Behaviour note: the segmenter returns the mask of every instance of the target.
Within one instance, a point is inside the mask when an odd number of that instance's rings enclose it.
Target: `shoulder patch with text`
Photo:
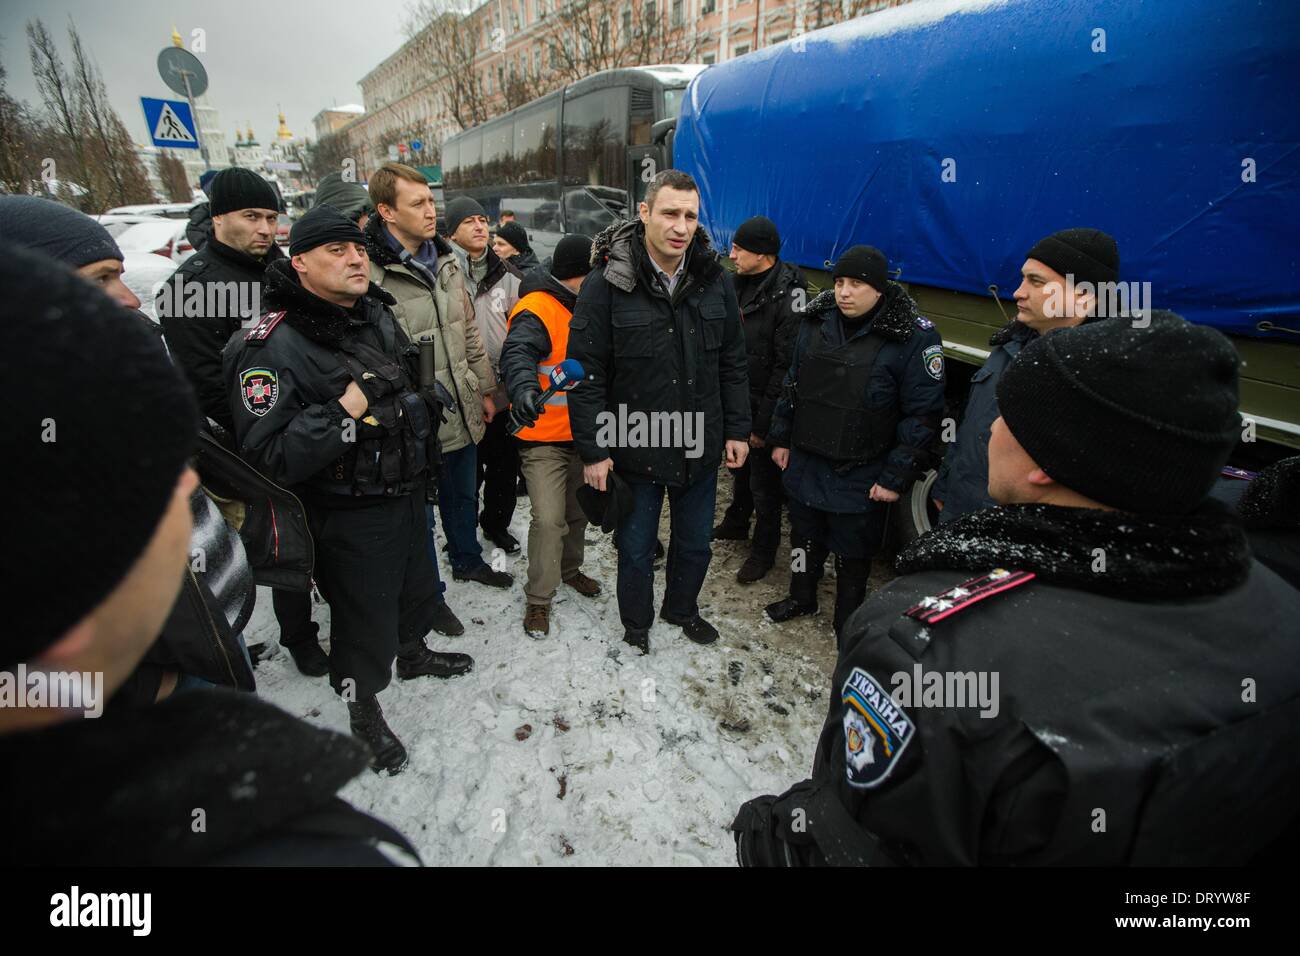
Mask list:
[[[911,718],[893,700],[888,692],[866,671],[855,667],[842,688],[843,726],[845,737],[845,765],[847,781],[852,787],[869,788],[877,786],[886,779],[914,734],[915,726]]]
[[[923,349],[922,360],[928,374],[936,380],[942,380],[944,371],[944,358],[942,345],[933,345]]]
[[[262,417],[270,411],[278,399],[278,379],[275,370],[264,368],[251,368],[240,373],[240,392],[242,401],[246,409],[257,417]]]

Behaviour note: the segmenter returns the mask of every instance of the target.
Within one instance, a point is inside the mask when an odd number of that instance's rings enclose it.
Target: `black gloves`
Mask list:
[[[795,867],[825,865],[825,861],[807,829],[807,804],[814,787],[811,780],[796,785],[780,797],[768,795],[755,798],[742,805],[731,827],[736,842],[738,865],[750,867]]]
[[[530,388],[520,391],[512,400],[511,415],[514,421],[523,428],[534,425],[542,414],[545,407],[541,400],[541,391],[536,388]]]

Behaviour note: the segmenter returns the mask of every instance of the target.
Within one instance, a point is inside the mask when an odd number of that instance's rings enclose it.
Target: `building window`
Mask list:
[[[716,12],[716,0],[702,0],[702,4],[700,10],[701,15],[711,14]]]
[[[628,42],[632,34],[632,15],[630,7],[626,6],[621,10],[621,19],[620,34],[624,45]]]
[[[750,49],[749,45],[739,45],[734,48],[734,56],[739,57],[748,53]]]
[[[706,65],[711,65],[716,63],[716,54],[712,52],[703,55],[702,62]]]
[[[684,21],[684,0],[673,0],[672,9],[672,26],[677,27],[683,26]]]
[[[647,24],[654,24],[657,20],[657,0],[646,0],[644,7],[644,17]]]

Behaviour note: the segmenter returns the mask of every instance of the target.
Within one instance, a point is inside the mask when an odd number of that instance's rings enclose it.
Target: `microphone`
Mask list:
[[[585,377],[585,371],[580,363],[573,359],[566,359],[552,369],[550,376],[550,384],[539,398],[543,415],[545,411],[545,403],[558,392],[568,392],[575,388]],[[512,415],[512,422],[509,432],[512,436],[530,426],[519,421]]]

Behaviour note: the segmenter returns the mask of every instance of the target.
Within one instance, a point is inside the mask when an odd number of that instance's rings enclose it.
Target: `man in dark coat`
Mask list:
[[[290,259],[273,264],[267,274],[268,311],[254,328],[231,339],[224,356],[238,451],[257,468],[296,492],[304,503],[316,545],[316,582],[331,607],[330,683],[347,703],[353,732],[372,748],[375,768],[397,773],[406,765],[406,750],[386,723],[376,695],[389,685],[395,657],[400,680],[426,675],[451,677],[472,668],[468,655],[431,652],[423,638],[437,622],[443,602],[426,547],[424,508],[430,444],[436,427],[421,391],[409,341],[389,309],[394,299],[371,282],[363,232],[331,206],[319,206],[300,219],[291,232]]]
[[[777,405],[769,435],[772,458],[783,471],[791,522],[792,566],[790,596],[765,608],[770,619],[779,622],[818,611],[817,588],[828,552],[836,555],[836,591],[833,625],[838,640],[844,622],[865,597],[871,560],[882,542],[888,504],[897,501],[928,466],[930,446],[944,405],[944,362],[940,337],[900,284],[888,279],[888,261],[878,249],[860,245],[847,249],[834,266],[835,289],[822,293],[808,305],[785,384],[786,394]]]
[[[748,372],[752,429],[749,441],[751,452],[744,466],[734,472],[733,500],[713,534],[714,540],[747,540],[750,514],[757,515],[750,554],[736,575],[740,584],[758,581],[773,567],[780,536],[783,493],[781,473],[766,449],[772,416],[793,356],[794,341],[806,301],[806,284],[798,268],[779,259],[780,238],[775,224],[764,216],[755,216],[742,223],[736,230],[729,255],[737,270],[733,280],[742,317],[748,358]]]
[[[1013,320],[989,339],[992,350],[982,367],[972,376],[969,393],[955,441],[949,446],[930,494],[941,511],[940,522],[947,522],[976,509],[995,506],[987,488],[988,471],[987,450],[992,423],[998,416],[996,393],[1000,376],[1023,347],[1041,335],[1108,317],[1103,306],[1110,298],[1098,295],[1098,285],[1118,280],[1119,256],[1115,239],[1097,229],[1066,229],[1043,238],[1030,249],[1021,271],[1022,281],[1014,294],[1018,312]]]
[[[0,650],[7,705],[0,708],[0,759],[8,772],[0,796],[0,814],[11,823],[0,857],[4,865],[387,864],[393,852],[412,862],[414,850],[399,833],[337,800],[336,792],[365,767],[365,750],[348,738],[312,727],[251,695],[208,689],[178,694],[153,707],[101,710],[117,696],[164,624],[191,560],[191,501],[199,480],[187,463],[197,444],[198,409],[191,390],[146,326],[70,273],[29,251],[7,247],[0,257],[0,281],[9,293],[4,320],[8,346],[0,360],[11,380],[23,380],[26,399],[3,423],[5,447],[21,454],[23,467],[6,471],[5,497],[24,502],[8,516],[7,528],[24,546],[4,549],[3,576],[14,596]],[[86,474],[113,475],[86,494]]]
[[[1252,558],[1241,524],[1207,493],[1239,437],[1236,353],[1224,335],[1158,311],[1143,328],[1113,321],[1061,330],[1030,343],[1002,376],[989,453],[989,488],[1001,506],[969,514],[917,540],[898,557],[901,576],[871,598],[850,620],[810,781],[745,804],[733,825],[743,864],[1223,865],[1252,861],[1295,825],[1300,784],[1300,660],[1293,637],[1300,593]]]
[[[744,465],[751,431],[744,339],[736,298],[705,232],[698,230],[699,191],[689,174],[666,169],[649,183],[638,221],[615,225],[596,237],[592,256],[595,268],[583,285],[570,326],[568,357],[581,362],[587,378],[569,397],[571,427],[588,485],[605,492],[609,472],[615,469],[632,490],[631,512],[618,525],[618,601],[627,643],[647,652],[653,616],[653,561],[661,506],[666,491],[673,516],[666,571],[666,589],[660,616],[697,643],[712,643],[719,634],[699,613],[698,598],[711,557],[709,536],[714,514],[718,462],[724,457],[732,469]]]

